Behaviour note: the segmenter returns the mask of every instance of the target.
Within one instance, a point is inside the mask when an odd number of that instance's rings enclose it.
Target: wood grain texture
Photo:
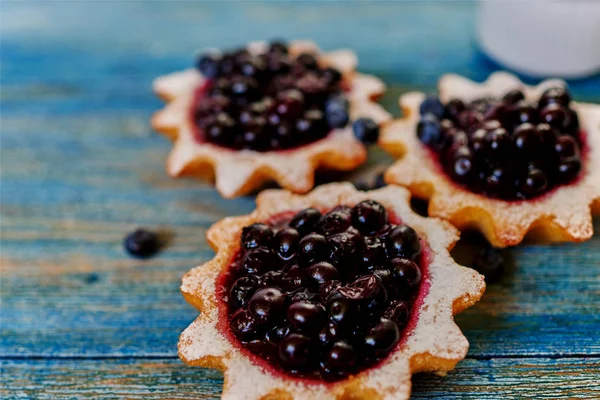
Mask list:
[[[336,2],[332,3],[202,2],[55,2],[1,2],[0,161],[0,269],[0,355],[3,364],[0,397],[157,397],[179,398],[219,396],[221,382],[219,373],[184,367],[175,359],[178,334],[197,316],[178,293],[180,278],[189,268],[213,257],[203,237],[207,228],[222,217],[250,212],[254,204],[253,196],[223,201],[208,183],[168,179],[163,168],[170,144],[150,130],[147,120],[162,104],[149,92],[153,77],[190,66],[196,49],[208,46],[233,46],[250,39],[311,38],[327,49],[346,46],[357,50],[363,71],[379,75],[392,87],[381,102],[397,116],[396,97],[408,90],[432,91],[440,74],[453,71],[481,81],[499,67],[478,52],[473,40],[475,8],[471,2]],[[489,398],[531,396],[597,398],[600,342],[600,235],[585,243],[554,246],[521,246],[507,251],[511,266],[500,283],[489,287],[482,301],[456,319],[471,343],[470,357],[446,378],[416,377],[415,396]],[[121,241],[126,232],[140,225],[161,230],[169,243],[158,257],[145,261],[132,260],[124,253]],[[600,76],[569,83],[576,99],[600,102]],[[369,165],[352,175],[338,175],[335,179],[358,179],[392,161],[379,150],[371,149]]]
[[[5,386],[0,388],[0,396],[4,399],[10,399],[27,397],[41,399],[77,398],[180,399],[218,399],[221,392],[222,374],[213,370],[186,367],[177,359],[106,359],[102,360],[71,360],[3,361],[0,366]],[[575,358],[561,359],[538,358],[534,359],[517,359],[507,358],[494,360],[466,360],[460,363],[455,370],[443,377],[427,374],[417,374],[413,380],[413,398],[510,399],[533,397],[544,399],[554,399],[558,397],[590,399],[600,397],[600,373],[596,359]]]

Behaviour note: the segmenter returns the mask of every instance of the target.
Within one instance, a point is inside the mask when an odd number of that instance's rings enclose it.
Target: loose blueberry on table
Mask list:
[[[385,358],[397,345],[409,320],[413,303],[420,287],[423,263],[421,239],[410,226],[394,223],[388,216],[386,208],[378,202],[367,200],[352,207],[339,206],[323,214],[314,208],[302,210],[292,217],[274,219],[272,223],[255,223],[242,229],[240,249],[228,270],[221,275],[220,297],[224,301],[229,317],[229,330],[242,346],[279,371],[295,377],[334,381],[367,369]]]
[[[304,53],[292,57],[286,44],[281,42],[272,42],[264,54],[252,54],[245,48],[225,53],[208,53],[198,57],[197,68],[208,81],[197,91],[196,101],[191,112],[195,123],[197,140],[237,150],[248,149],[262,152],[295,148],[324,138],[333,129],[345,127],[349,122],[349,101],[345,94],[347,88],[341,72],[331,67],[322,67],[314,54]],[[362,118],[352,124],[356,137],[367,144],[376,142],[380,129],[372,119]]]
[[[421,119],[417,126],[417,137],[433,152],[445,171],[453,181],[476,193],[505,200],[518,200],[535,198],[562,184],[567,184],[576,179],[582,169],[582,142],[584,133],[580,131],[577,113],[570,107],[571,96],[565,87],[555,87],[545,90],[536,102],[527,100],[520,90],[510,91],[501,98],[483,98],[467,103],[455,98],[444,104],[436,97],[428,97],[420,106]]]
[[[160,242],[158,234],[144,229],[136,229],[136,230],[126,235],[124,242],[124,246],[127,252],[131,255],[138,258],[148,258],[156,254],[160,249]]]

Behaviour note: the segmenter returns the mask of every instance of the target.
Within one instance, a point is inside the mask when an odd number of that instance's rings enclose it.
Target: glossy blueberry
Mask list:
[[[310,265],[315,262],[325,260],[328,256],[328,250],[327,239],[323,235],[316,233],[311,233],[300,239],[298,257],[299,261],[305,265]]]
[[[309,282],[312,287],[318,288],[330,281],[338,280],[340,278],[340,274],[337,268],[328,262],[322,261],[310,266],[307,271],[307,278]]]
[[[547,105],[556,103],[561,105],[565,107],[568,107],[571,100],[571,96],[566,87],[562,87],[553,87],[548,89],[543,92],[540,98],[538,106],[541,109],[545,108]]]
[[[444,115],[445,109],[444,105],[437,96],[428,96],[421,104],[419,109],[422,116],[429,114],[434,114],[439,120]]]
[[[301,235],[305,235],[313,230],[315,226],[320,219],[322,215],[319,211],[313,208],[308,208],[297,213],[292,219],[289,224],[290,227],[297,230]]]
[[[441,137],[441,128],[439,118],[432,114],[424,114],[416,127],[417,136],[421,142],[428,146],[434,146],[440,141]]]
[[[315,341],[309,337],[301,334],[291,333],[278,344],[278,356],[282,364],[290,368],[295,368],[304,369],[309,367],[314,364],[318,355],[317,348]]]
[[[131,255],[138,258],[148,258],[156,254],[160,249],[160,241],[158,236],[156,233],[143,229],[136,229],[135,231],[127,235],[124,240],[124,246],[127,252]]]
[[[450,151],[449,172],[453,179],[460,182],[465,182],[469,180],[474,173],[474,158],[471,149],[465,144],[452,148]]]
[[[254,293],[248,302],[248,310],[255,320],[260,323],[264,323],[277,320],[281,317],[285,310],[286,302],[285,295],[278,289],[273,287],[271,288],[264,288],[259,290]]]
[[[392,300],[389,304],[383,315],[387,318],[394,322],[399,328],[403,328],[408,322],[410,314],[410,310],[409,303],[403,300]]]
[[[540,194],[545,191],[548,186],[548,180],[546,174],[542,170],[535,168],[530,168],[528,171],[526,176],[521,187],[521,191],[527,196],[531,197]]]
[[[400,257],[415,260],[421,255],[421,244],[418,236],[414,229],[406,225],[402,225],[394,228],[389,234],[386,239],[386,248],[387,254],[390,259]]]
[[[392,275],[397,287],[404,289],[413,290],[420,284],[422,275],[419,266],[411,260],[404,258],[396,258],[391,260],[391,269]]]
[[[196,68],[200,71],[201,74],[210,79],[216,78],[219,74],[220,70],[220,64],[222,57],[220,53],[214,52],[204,54],[199,57],[196,64]]]
[[[368,144],[372,144],[376,143],[379,137],[379,126],[373,119],[369,118],[359,118],[353,122],[352,126],[354,135],[357,139],[363,143]]]
[[[300,238],[298,231],[292,228],[284,228],[278,232],[275,236],[273,240],[273,247],[275,251],[282,259],[287,260],[291,259],[295,255],[297,251]]]
[[[502,100],[505,104],[511,105],[516,104],[521,101],[525,100],[525,97],[522,91],[518,89],[516,89],[506,93],[503,97]]]
[[[243,340],[247,340],[251,339],[255,337],[259,334],[258,329],[258,325],[254,319],[247,310],[241,309],[232,315],[230,322],[230,326],[235,336]]]
[[[344,370],[351,369],[356,365],[357,361],[357,355],[356,351],[353,346],[348,343],[344,341],[338,341],[333,344],[329,350],[327,354],[327,363],[331,368],[336,369],[340,369]]]
[[[579,157],[571,157],[560,160],[558,167],[557,177],[560,182],[568,182],[575,178],[579,173],[582,167],[581,161]]]
[[[346,97],[342,94],[338,93],[330,97],[327,101],[325,105],[325,113],[328,124],[331,129],[339,128],[343,127],[347,125],[349,121],[349,103]]]
[[[327,241],[329,250],[329,261],[345,272],[349,272],[349,266],[353,263],[354,259],[353,258],[362,240],[359,234],[349,231],[331,235],[327,237]]]
[[[376,326],[373,327],[364,338],[364,348],[377,354],[385,354],[392,350],[400,340],[400,332],[397,325],[392,320],[385,318],[381,318]]]
[[[367,236],[363,238],[363,243],[360,249],[358,254],[362,257],[362,265],[366,271],[382,266],[387,262],[386,257],[385,246],[381,239],[374,237]]]
[[[262,246],[269,246],[273,237],[273,232],[271,228],[265,224],[261,223],[255,223],[242,229],[241,240],[242,246],[246,249],[251,249],[256,248]]]
[[[247,274],[262,274],[277,267],[279,263],[277,256],[269,249],[265,247],[258,247],[248,251],[244,257],[243,262],[243,267]]]
[[[574,138],[568,135],[562,135],[555,141],[555,150],[558,156],[562,159],[573,157],[578,157],[580,152],[579,144],[577,142]]]
[[[353,226],[358,229],[361,234],[368,235],[374,233],[382,228],[387,222],[387,211],[381,204],[373,200],[366,200],[359,203],[352,208],[351,218]]]
[[[290,305],[287,311],[287,320],[291,327],[295,332],[299,332],[307,334],[317,334],[322,328],[326,321],[326,310],[321,304],[305,301],[297,301]]]
[[[253,295],[257,288],[259,283],[258,279],[254,276],[248,276],[244,277],[241,277],[235,281],[230,290],[229,303],[233,309],[237,309],[245,306],[252,295]]]
[[[328,314],[330,319],[340,327],[348,326],[356,322],[359,315],[359,302],[355,299],[338,296],[333,296],[328,305]]]
[[[453,121],[457,121],[458,116],[461,112],[465,111],[466,107],[463,101],[459,99],[452,99],[446,104],[445,109],[444,116],[449,119]]]
[[[351,225],[351,218],[348,213],[342,212],[335,210],[333,210],[322,216],[316,225],[316,230],[326,236],[346,231]]]
[[[559,132],[563,132],[570,123],[570,114],[566,108],[557,103],[552,103],[544,107],[540,112],[540,121],[548,124],[554,128]]]

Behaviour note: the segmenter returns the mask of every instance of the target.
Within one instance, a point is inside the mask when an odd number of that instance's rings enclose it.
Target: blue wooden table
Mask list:
[[[175,354],[178,335],[195,317],[197,312],[184,302],[178,289],[182,273],[213,256],[203,237],[207,228],[220,218],[253,210],[253,197],[223,201],[209,184],[167,178],[162,165],[171,145],[150,129],[148,119],[162,105],[149,91],[153,77],[191,65],[195,51],[206,46],[234,46],[251,39],[278,37],[315,39],[324,49],[346,46],[356,49],[363,70],[381,76],[391,87],[382,104],[397,115],[396,96],[410,89],[433,91],[438,75],[453,71],[480,80],[499,67],[477,52],[473,37],[476,9],[473,3],[340,2],[330,3],[284,2],[193,3],[189,2],[1,2],[1,279],[0,398],[60,398],[218,398],[223,377],[218,372],[183,366]],[[445,377],[416,375],[413,396],[434,398],[563,397],[600,398],[600,235],[585,243],[553,246],[521,246],[507,251],[508,269],[502,280],[488,289],[482,301],[456,319],[472,345],[467,358]],[[122,249],[123,234],[140,225],[163,231],[171,240],[160,256],[146,261],[131,260]],[[600,102],[600,77],[570,83],[575,99]],[[370,166],[391,162],[381,151],[372,150]]]

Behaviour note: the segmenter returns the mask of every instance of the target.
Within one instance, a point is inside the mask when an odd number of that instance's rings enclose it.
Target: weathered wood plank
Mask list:
[[[184,366],[176,359],[141,360],[137,359],[104,360],[2,360],[1,368],[3,384],[0,388],[0,395],[3,399],[26,398],[50,399],[71,398],[188,399],[192,398],[219,399],[222,383],[222,375],[216,371]],[[598,398],[600,394],[600,359],[573,358],[559,359],[538,358],[518,359],[510,359],[466,360],[460,363],[456,369],[444,377],[427,374],[416,375],[413,380],[413,398],[439,398],[484,399],[536,397],[549,399],[564,398]]]

